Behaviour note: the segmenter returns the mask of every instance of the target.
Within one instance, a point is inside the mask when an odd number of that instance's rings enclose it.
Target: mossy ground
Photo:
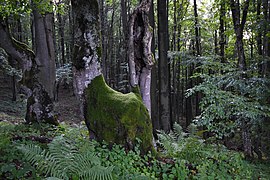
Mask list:
[[[132,93],[125,94],[118,92],[107,86],[102,75],[95,78],[88,87],[85,94],[87,98],[86,107],[86,118],[87,122],[90,126],[89,128],[94,132],[97,139],[100,140],[104,140],[110,143],[115,143],[121,144],[129,148],[135,147],[134,146],[138,137],[141,141],[141,147],[143,151],[146,151],[152,149],[152,127],[150,118],[148,112],[143,103],[141,98],[138,94]]]

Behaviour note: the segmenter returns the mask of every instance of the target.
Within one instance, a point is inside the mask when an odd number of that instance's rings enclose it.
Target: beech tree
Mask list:
[[[26,6],[28,2],[21,2],[15,3],[7,1],[7,7],[9,6],[15,9],[6,9],[5,14],[1,13],[0,17],[1,21],[0,26],[0,32],[1,36],[0,41],[0,45],[7,53],[11,57],[18,62],[22,70],[23,74],[22,80],[20,81],[23,86],[24,91],[27,95],[27,110],[25,119],[27,123],[34,122],[46,122],[54,124],[58,124],[53,114],[53,103],[51,99],[50,94],[52,97],[52,91],[47,91],[53,87],[45,82],[53,84],[55,82],[48,82],[55,78],[47,78],[50,77],[55,75],[54,63],[54,59],[52,60],[54,51],[52,42],[50,43],[52,39],[46,38],[49,32],[45,32],[49,27],[44,29],[41,27],[36,29],[35,39],[38,39],[37,44],[37,52],[36,54],[25,44],[13,38],[11,34],[10,34],[8,18],[9,13],[15,17],[16,17],[17,13],[24,13],[28,10],[23,8],[16,11],[17,6]],[[47,65],[45,62],[50,62],[52,65],[50,70],[46,69]],[[50,54],[51,57],[41,55],[44,53]],[[38,21],[36,25],[37,26],[41,25]],[[44,45],[44,41],[49,43]],[[38,9],[35,9],[37,14]],[[42,65],[42,70],[39,69]]]
[[[167,1],[165,0],[158,0],[158,45],[159,61],[158,59],[159,77],[159,117],[161,128],[167,132],[171,129],[171,119],[170,100],[170,90],[169,83],[170,81],[169,76],[168,57],[167,59],[168,47],[168,22],[167,5]]]
[[[102,48],[101,44],[99,14],[99,9],[97,0],[72,0],[75,24],[75,47],[73,61],[74,69],[74,82],[76,94],[81,100],[86,123],[91,137],[100,141],[104,140],[111,144],[112,143],[119,143],[130,149],[134,147],[137,138],[142,139],[141,147],[144,152],[153,148],[152,143],[152,127],[150,117],[146,108],[143,103],[139,92],[132,92],[127,94],[123,94],[112,89],[105,83],[101,70],[100,64]]]
[[[53,104],[49,95],[39,80],[37,76],[39,69],[36,62],[35,55],[32,50],[28,48],[28,46],[13,39],[8,30],[8,25],[3,23],[3,20],[0,25],[0,30],[1,36],[0,41],[0,45],[7,53],[10,56],[18,62],[23,71],[23,76],[21,82],[24,86],[25,92],[28,96],[27,103],[26,121],[30,123],[31,122],[47,122],[57,124],[57,120],[54,117],[52,112],[53,110]]]
[[[48,93],[51,99],[55,95],[53,94],[54,90],[54,85],[56,78],[55,56],[55,51],[53,39],[53,13],[49,12],[44,13],[46,14],[42,14],[37,10],[39,9],[34,9],[33,12],[34,20],[34,24],[35,34],[34,32],[35,40],[35,44],[36,60],[39,67],[39,70],[38,77],[40,81]]]
[[[236,43],[235,43],[237,51],[238,63],[239,70],[244,71],[246,70],[246,59],[244,50],[243,37],[243,32],[247,17],[248,10],[249,4],[249,0],[244,1],[242,16],[241,18],[241,13],[239,0],[230,0],[230,4],[232,13],[232,18],[234,26],[234,29],[236,37]],[[241,123],[242,133],[242,137],[244,149],[245,154],[250,157],[252,156],[252,144],[251,140],[249,127],[248,123],[246,119],[242,119],[242,125]]]

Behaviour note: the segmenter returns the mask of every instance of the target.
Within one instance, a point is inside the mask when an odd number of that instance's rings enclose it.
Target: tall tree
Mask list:
[[[64,29],[65,25],[65,20],[63,16],[59,13],[57,13],[58,25],[58,35],[60,43],[59,42],[60,52],[60,59],[61,59],[60,61],[62,65],[66,63],[67,62],[65,56],[65,38],[64,40],[65,36],[64,37],[65,33]]]
[[[266,57],[270,57],[270,37],[269,39],[270,28],[269,24],[270,18],[270,4],[268,0],[262,0],[263,12],[263,46],[263,56]],[[264,76],[270,77],[270,64],[269,60],[263,63],[263,72]]]
[[[221,0],[220,5],[220,24],[219,29],[220,39],[219,43],[220,47],[220,50],[221,62],[224,63],[226,62],[225,57],[225,46],[226,42],[225,35],[225,23],[224,19],[227,17],[225,17],[226,13],[225,4],[226,6],[225,0]]]
[[[167,56],[168,52],[168,28],[167,23],[168,25],[167,4],[167,0],[159,0],[157,1],[158,17],[158,52],[159,56],[158,63],[159,71],[158,69],[159,75],[158,73],[159,81],[159,119],[161,127],[161,128],[167,132],[171,129],[170,104],[170,92],[169,81],[170,83],[169,75],[168,60]]]
[[[151,72],[151,88],[150,92],[151,96],[151,117],[154,131],[154,135],[156,135],[156,131],[154,130],[160,129],[160,126],[158,118],[158,90],[157,83],[158,77],[157,79],[158,71],[157,73],[158,66],[157,68],[157,63],[154,63]],[[151,49],[153,56],[154,54],[153,59],[155,56],[155,33],[154,35],[155,29],[155,21],[154,8],[154,4],[152,0],[151,5],[149,12],[149,22],[153,30],[153,35]]]
[[[245,71],[246,69],[246,61],[244,49],[243,39],[243,35],[244,27],[246,22],[249,5],[249,0],[247,0],[244,2],[242,14],[242,19],[241,16],[241,12],[239,0],[230,0],[230,4],[232,13],[232,16],[236,38],[236,43],[238,62],[238,67],[240,71]],[[245,155],[251,157],[252,155],[252,145],[250,132],[250,128],[246,119],[242,119],[241,125],[242,131],[242,138],[244,149]]]
[[[199,56],[201,55],[201,50],[200,35],[200,29],[198,19],[198,15],[197,2],[198,1],[194,0],[194,15],[195,21],[194,19],[195,31],[195,41],[196,55]]]
[[[244,49],[243,39],[243,35],[244,27],[246,22],[249,4],[249,0],[247,0],[245,1],[243,6],[242,17],[241,16],[241,12],[239,0],[230,0],[230,4],[232,13],[232,17],[234,26],[234,30],[236,37],[236,46],[238,58],[238,66],[240,70],[246,70],[246,61]]]

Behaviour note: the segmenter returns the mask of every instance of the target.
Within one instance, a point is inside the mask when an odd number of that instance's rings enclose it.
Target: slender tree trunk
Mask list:
[[[220,46],[220,50],[221,62],[224,63],[226,62],[225,55],[225,46],[226,42],[225,33],[225,25],[224,20],[226,17],[225,18],[226,13],[225,6],[225,0],[221,0],[220,9],[220,24],[219,28],[220,38],[220,43],[219,41]]]
[[[246,70],[246,62],[244,48],[243,40],[243,36],[244,24],[245,26],[248,10],[249,4],[249,0],[245,1],[243,6],[242,19],[240,16],[240,7],[239,0],[230,0],[230,6],[231,6],[234,29],[236,37],[236,44],[238,59],[238,66],[239,70],[244,71]],[[250,127],[246,119],[242,119],[241,125],[242,131],[242,139],[244,148],[244,152],[247,157],[251,157],[252,155],[252,147],[250,131]]]
[[[263,55],[262,46],[262,29],[260,26],[258,29],[258,33],[256,34],[258,34],[256,39],[257,41],[258,54],[261,55]],[[257,0],[257,24],[261,24],[261,20],[260,15],[261,17],[260,13],[261,15],[261,0]],[[261,70],[262,70],[261,68],[263,67],[260,67]],[[263,71],[259,71],[261,72]]]
[[[214,33],[214,51],[217,56],[219,53],[218,43],[217,30],[215,30]]]
[[[158,48],[159,58],[158,63],[159,71],[158,69],[159,75],[159,119],[161,127],[164,131],[169,132],[171,128],[170,105],[170,100],[169,73],[167,53],[168,49],[168,36],[167,31],[168,33],[167,26],[168,17],[167,14],[167,0],[159,0],[157,1],[158,7]]]
[[[158,74],[157,69],[158,71],[157,63],[155,63],[152,68],[151,73],[151,92],[150,90],[151,98],[151,116],[153,127],[154,132],[154,136],[156,136],[157,133],[156,130],[161,128],[158,120],[158,93],[157,80],[158,82],[157,76]],[[152,40],[151,49],[153,55],[155,58],[155,36],[154,32],[155,27],[154,10],[154,5],[152,0],[151,5],[149,12],[150,12],[149,17],[149,22],[153,30],[153,36]]]
[[[235,34],[236,36],[236,45],[238,57],[238,66],[240,70],[246,70],[246,62],[244,50],[243,38],[243,34],[244,26],[246,22],[247,15],[249,4],[249,0],[246,0],[244,4],[242,19],[241,20],[240,13],[240,7],[239,0],[230,0],[230,4],[232,12],[233,21]]]
[[[270,57],[270,48],[269,50],[270,44],[270,37],[269,39],[268,35],[270,31],[269,23],[270,19],[270,11],[269,13],[270,8],[270,4],[268,0],[262,0],[263,9],[264,21],[263,25],[264,23],[263,30],[264,28],[263,35],[263,56],[266,57]],[[263,64],[263,72],[264,76],[269,77],[270,75],[270,63],[269,61],[265,61]]]
[[[194,0],[194,13],[195,21],[194,19],[195,29],[195,43],[196,51],[196,55],[200,56],[201,55],[201,51],[200,36],[200,32],[199,32],[200,30],[198,20],[197,4],[197,2],[198,1]]]
[[[65,52],[65,40],[64,33],[65,21],[62,16],[62,15],[58,13],[57,15],[59,23],[58,27],[59,25],[59,32],[58,30],[60,44],[61,60],[62,61],[60,61],[62,65],[66,63]]]

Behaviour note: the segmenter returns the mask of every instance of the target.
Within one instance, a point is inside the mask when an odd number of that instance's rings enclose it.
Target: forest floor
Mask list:
[[[24,95],[18,94],[16,101],[12,101],[12,81],[11,77],[5,76],[0,71],[0,120],[12,122],[16,123],[23,122],[24,120],[26,109],[26,99]],[[55,107],[54,108],[56,114],[57,114],[59,122],[63,122],[70,125],[75,124],[79,124],[83,119],[80,112],[80,106],[78,101],[74,95],[71,88],[65,88],[64,86],[60,86],[59,91],[59,97],[57,102],[54,102]]]

